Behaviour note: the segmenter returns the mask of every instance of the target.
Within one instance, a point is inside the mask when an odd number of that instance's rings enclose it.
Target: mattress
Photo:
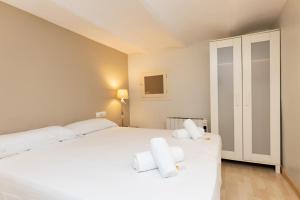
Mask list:
[[[176,200],[186,199],[191,200],[210,200],[220,199],[220,157],[221,141],[219,135],[207,134],[204,138],[194,141],[187,139],[176,139],[171,137],[171,131],[148,129],[115,127],[92,133],[82,137],[26,152],[0,160],[0,200],[7,200],[120,200],[165,200],[169,199]],[[154,137],[165,137],[170,146],[180,146],[185,152],[185,161],[179,164],[180,168],[178,175],[170,178],[162,178],[157,170],[140,173],[135,172],[131,166],[133,153],[150,150],[150,140]]]

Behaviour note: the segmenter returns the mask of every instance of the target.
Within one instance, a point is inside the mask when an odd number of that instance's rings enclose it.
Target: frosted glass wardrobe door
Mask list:
[[[238,38],[221,41],[211,42],[210,45],[211,66],[210,70],[211,78],[210,76],[211,84],[211,117],[212,133],[220,134],[222,141],[222,157],[227,159],[242,160],[242,80],[241,57],[241,39],[239,36]]]
[[[244,106],[243,115],[244,149],[244,160],[270,164],[275,164],[279,163],[280,145],[280,47],[279,32],[275,31],[275,32],[262,33],[243,36],[243,86]]]

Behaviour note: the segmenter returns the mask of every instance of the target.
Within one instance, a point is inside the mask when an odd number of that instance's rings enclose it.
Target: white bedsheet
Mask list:
[[[22,154],[0,160],[0,200],[7,200],[184,200],[203,200],[220,199],[220,150],[221,142],[219,136],[210,134],[210,140],[199,139],[195,141],[175,139],[171,137],[171,131],[165,130],[122,128],[117,127],[104,130],[76,139],[56,144],[40,149],[33,150]],[[181,168],[177,176],[170,178],[162,178],[157,170],[141,173],[137,173],[131,168],[132,155],[137,152],[148,151],[150,147],[149,142],[151,138],[160,136],[166,138],[170,146],[181,146],[185,153],[185,161],[179,164]]]

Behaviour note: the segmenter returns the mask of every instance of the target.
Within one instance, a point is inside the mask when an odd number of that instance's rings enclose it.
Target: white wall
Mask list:
[[[300,82],[300,7],[300,0],[288,0],[280,19],[282,47],[282,115],[283,123],[282,121],[283,155],[283,162],[284,168],[289,177],[296,183],[300,191],[300,145],[299,147],[300,139],[300,129],[299,125],[300,119],[300,88],[299,90]]]
[[[209,77],[209,45],[208,40],[186,48],[176,49],[171,49],[153,53],[129,55],[129,80],[130,102],[130,112],[131,126],[145,127],[150,128],[165,128],[165,121],[168,116],[195,117],[203,117],[208,119],[210,118]],[[144,100],[141,96],[141,77],[144,72],[155,72],[157,71],[162,72],[167,72],[168,76],[168,90],[169,98],[166,100]]]

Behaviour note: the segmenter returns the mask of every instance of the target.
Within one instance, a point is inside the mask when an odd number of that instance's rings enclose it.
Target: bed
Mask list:
[[[203,138],[196,141],[172,138],[170,130],[163,130],[118,127],[114,127],[94,132],[84,136],[50,145],[5,158],[0,160],[0,200],[119,200],[170,200],[215,200],[220,199],[221,174],[220,169],[221,164],[220,151],[221,143],[219,135],[208,134]],[[170,146],[179,146],[185,151],[185,162],[179,163],[180,169],[178,175],[170,178],[162,178],[157,170],[140,173],[135,172],[131,166],[132,157],[134,153],[150,150],[149,140],[154,137],[165,137]]]

